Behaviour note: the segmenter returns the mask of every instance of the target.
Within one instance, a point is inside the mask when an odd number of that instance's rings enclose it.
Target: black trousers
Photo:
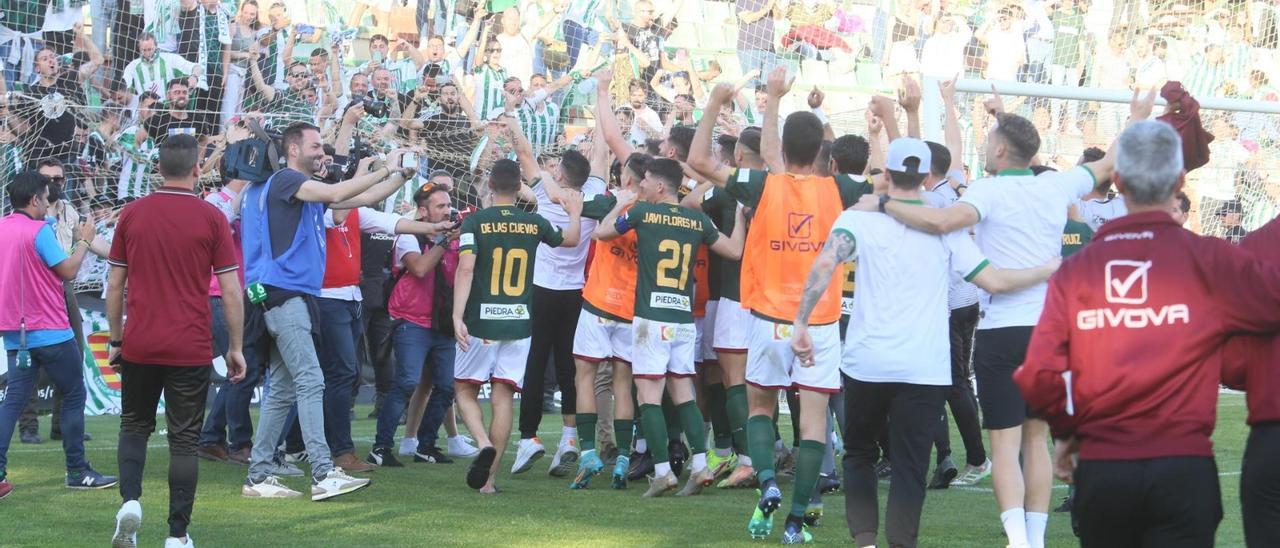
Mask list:
[[[149,436],[155,429],[157,405],[163,392],[165,399],[170,459],[169,474],[169,536],[184,537],[191,519],[198,477],[198,462],[196,451],[203,423],[206,399],[210,383],[211,366],[188,367],[133,364],[125,362],[122,369],[122,411],[118,455],[121,497],[125,501],[140,499]]]
[[[978,415],[978,406],[971,378],[971,363],[974,335],[979,317],[979,305],[975,304],[949,311],[952,385],[946,392],[946,401],[954,417],[966,451],[966,462],[973,466],[980,466],[986,461],[986,455]],[[938,462],[951,455],[949,432],[946,413],[944,408],[935,441]]]
[[[533,285],[531,309],[533,323],[530,348],[527,360],[524,385],[521,395],[519,426],[521,440],[536,437],[541,422],[544,402],[544,379],[549,358],[554,365],[555,375],[562,394],[561,415],[576,415],[575,365],[572,354],[575,331],[582,304],[581,290],[552,290]]]
[[[365,352],[356,352],[361,369],[372,368],[376,393],[381,399],[390,389],[394,379],[394,366],[392,341],[393,323],[386,308],[382,306],[370,306],[366,304],[363,311]],[[367,378],[363,372],[357,377],[361,379]],[[356,384],[356,392],[361,384],[359,380]]]
[[[1251,547],[1280,547],[1280,471],[1275,464],[1280,462],[1280,421],[1253,425],[1245,448],[1240,481],[1240,495],[1246,544]]]
[[[1159,547],[1164,548],[1213,546],[1215,532],[1223,515],[1217,468],[1213,457],[1168,457],[1143,460],[1119,461],[1101,461],[1081,460],[1075,472],[1076,496],[1071,515],[1079,523],[1078,532],[1082,547]]]
[[[874,468],[878,456],[877,435],[884,422],[888,419],[891,472],[889,494],[886,509],[886,537],[891,546],[915,547],[917,542],[920,517],[926,493],[926,477],[937,419],[942,410],[946,387],[895,383],[872,383],[859,381],[842,375],[846,406],[845,457],[844,455],[846,516],[851,536],[859,546],[874,544],[879,526],[878,481]]]

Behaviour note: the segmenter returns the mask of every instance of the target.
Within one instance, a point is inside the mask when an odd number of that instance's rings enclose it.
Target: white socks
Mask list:
[[[1027,522],[1027,517],[1023,508],[1014,508],[1002,512],[1000,516],[1010,546],[1017,548],[1028,545]],[[1043,539],[1043,527],[1041,530],[1041,539]]]
[[[635,451],[638,453],[643,453],[647,451],[647,441],[643,437],[639,439],[635,440]]]
[[[705,452],[701,453],[693,454],[691,461],[691,469],[693,472],[697,472],[707,468],[707,456]]]
[[[750,456],[741,453],[738,457],[738,461],[740,465],[752,466],[752,462]]]
[[[1028,538],[1028,543],[1031,548],[1045,548],[1045,535],[1047,526],[1048,514],[1039,512],[1025,512],[1026,530],[1026,534]]]
[[[669,462],[665,461],[656,463],[655,464],[655,477],[661,477],[671,473],[671,467]],[[705,461],[704,464],[705,467]]]
[[[562,437],[560,443],[561,445],[565,445],[571,440],[576,442],[578,437],[577,432],[577,428],[575,427],[564,426],[562,429]]]

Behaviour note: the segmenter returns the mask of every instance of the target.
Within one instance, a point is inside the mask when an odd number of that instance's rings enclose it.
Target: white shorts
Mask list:
[[[743,308],[739,302],[730,299],[722,298],[716,312],[714,347],[717,352],[726,353],[746,353],[749,346],[751,328],[754,318],[747,309]]]
[[[697,362],[716,364],[718,357],[714,349],[716,319],[718,312],[718,301],[708,301],[705,306],[705,317],[695,319],[698,335],[698,347]]]
[[[838,323],[810,327],[809,332],[813,341],[815,365],[803,368],[795,358],[790,345],[793,327],[752,316],[746,374],[746,382],[759,388],[781,390],[794,388],[827,393],[839,392],[841,388],[840,370],[841,360],[841,348]]]
[[[630,363],[632,356],[632,324],[602,317],[588,310],[584,307],[581,312],[575,332],[573,347],[573,354],[575,358],[594,363],[610,360]]]
[[[491,381],[511,385],[518,393],[522,389],[531,338],[512,340],[489,340],[481,339],[471,336],[469,340],[469,350],[464,352],[460,347],[456,347],[455,381],[476,384],[483,384]]]
[[[637,317],[633,321],[633,353],[632,372],[634,378],[653,379],[661,379],[668,376],[675,377],[696,377],[696,370],[694,365],[696,329],[693,324],[683,324],[653,321]]]

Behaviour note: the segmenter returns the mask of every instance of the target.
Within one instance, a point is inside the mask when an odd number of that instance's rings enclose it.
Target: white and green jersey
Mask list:
[[[140,127],[136,125],[124,130],[120,135],[117,140],[123,152],[123,160],[118,185],[117,198],[122,199],[143,197],[149,194],[153,188],[151,179],[154,163],[158,155],[158,149],[153,140],[149,137],[139,143],[137,133]]]
[[[474,76],[475,80],[475,95],[473,101],[478,113],[487,113],[496,108],[502,108],[504,103],[503,92],[503,85],[508,76],[507,71],[501,68],[495,69],[486,64],[477,68]]]
[[[156,0],[144,10],[144,29],[156,37],[158,50],[163,53],[177,52],[180,31],[178,18],[181,9],[180,0]],[[220,6],[215,13],[209,13],[202,4],[196,8],[199,13],[197,27],[199,34],[199,57],[195,63],[202,66],[207,66],[211,59],[208,45],[213,40],[222,45],[230,45],[229,29],[230,13]],[[216,28],[205,24],[205,15],[210,15],[216,17]],[[198,87],[207,90],[208,84],[202,72]],[[221,51],[213,61],[220,62]]]
[[[109,136],[104,136],[99,130],[93,130],[86,138],[85,144],[80,154],[79,158],[82,163],[93,166],[99,171],[110,170],[119,165],[122,158],[118,150],[108,145],[111,141]]]
[[[417,88],[420,76],[419,69],[412,59],[400,59],[402,60],[384,62],[382,66],[391,72],[395,86],[399,93],[411,93]],[[357,67],[356,72],[366,72],[372,77],[371,71],[369,66],[371,62],[365,62]],[[348,83],[353,72],[344,78]]]
[[[149,91],[162,98],[166,96],[166,84],[170,79],[193,74],[197,65],[174,53],[158,52],[150,62],[142,58],[135,59],[126,66],[123,72],[124,82],[137,96]]]
[[[570,3],[564,14],[564,21],[573,21],[587,28],[592,28],[594,23],[598,20],[601,15],[602,0],[577,0]]]
[[[546,97],[545,92],[539,92],[535,97],[525,100],[516,114],[520,126],[533,147],[536,155],[555,147],[556,139],[560,132],[560,107]]]

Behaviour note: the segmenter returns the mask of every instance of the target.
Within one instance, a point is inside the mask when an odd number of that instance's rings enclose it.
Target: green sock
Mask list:
[[[664,393],[661,407],[667,427],[667,434],[665,439],[669,441],[680,441],[683,430],[683,426],[680,420],[680,416],[674,404],[668,395]],[[654,439],[650,439],[650,444],[654,443]]]
[[[690,454],[695,455],[701,453],[705,453],[707,449],[704,425],[704,420],[701,412],[694,401],[689,401],[677,406],[678,413],[685,430],[690,447]]]
[[[774,478],[775,474],[773,467],[774,460],[773,449],[773,438],[771,434],[772,426],[770,417],[763,415],[752,415],[747,422],[747,438],[749,445],[749,451],[759,482],[763,483]]]
[[[669,458],[667,445],[662,443],[654,443],[654,440],[662,440],[667,439],[667,426],[661,405],[643,404],[640,407],[640,421],[646,438],[649,442],[649,451],[655,463],[668,462]]]
[[[725,407],[732,435],[734,449],[740,454],[748,454],[748,447],[747,424],[749,411],[748,409],[746,384],[728,387],[726,391],[726,403]]]
[[[796,464],[791,515],[803,517],[808,506],[819,475],[825,450],[826,443],[812,440],[801,440],[799,444],[799,454]]]
[[[598,421],[598,415],[595,413],[577,413],[576,417],[578,434],[580,447],[583,452],[595,449],[596,426]]]
[[[726,403],[726,388],[721,382],[706,386],[707,405],[713,427],[714,439],[714,445],[716,449],[729,449],[732,445],[732,435]]]
[[[622,455],[627,456],[631,450],[634,428],[634,419],[615,419],[613,422],[615,441],[619,450]]]

